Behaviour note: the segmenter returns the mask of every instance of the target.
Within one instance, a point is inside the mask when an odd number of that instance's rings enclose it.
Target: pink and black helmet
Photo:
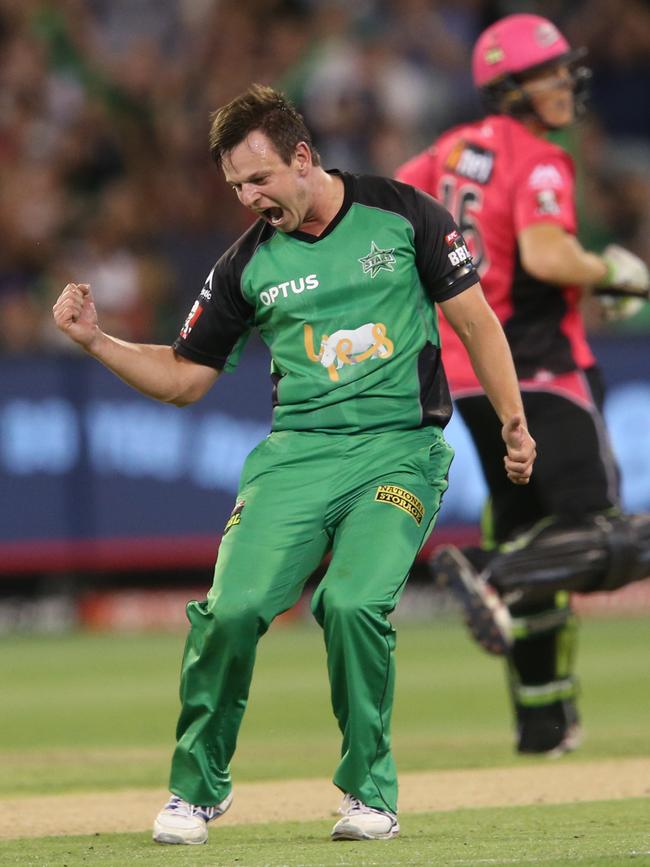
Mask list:
[[[478,39],[473,51],[472,64],[473,78],[477,87],[481,88],[506,75],[516,75],[570,55],[571,49],[567,41],[553,23],[542,17],[531,14],[513,14],[501,19],[486,29]]]
[[[472,68],[474,83],[488,98],[492,95],[497,98],[506,92],[518,89],[521,76],[526,73],[560,61],[573,64],[585,55],[584,49],[572,50],[566,39],[553,23],[547,19],[533,14],[512,14],[499,20],[487,28],[476,41],[472,57]],[[585,79],[589,77],[589,72],[582,67],[576,79]]]

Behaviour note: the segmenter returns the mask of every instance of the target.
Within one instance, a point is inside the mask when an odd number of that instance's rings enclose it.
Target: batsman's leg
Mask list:
[[[580,744],[582,736],[577,708],[578,680],[574,673],[577,644],[577,623],[567,593],[559,593],[542,605],[512,606],[514,643],[507,659],[507,670],[516,730],[516,748],[519,753],[545,754],[554,757],[576,749]]]

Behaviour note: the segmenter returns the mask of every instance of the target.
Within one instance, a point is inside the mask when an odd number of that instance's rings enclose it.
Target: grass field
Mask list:
[[[0,798],[79,793],[79,810],[83,810],[83,793],[165,786],[178,706],[176,692],[183,635],[72,635],[57,637],[14,636],[2,640]],[[606,802],[594,791],[592,801],[579,804],[488,808],[425,814],[403,814],[403,836],[386,844],[332,844],[326,839],[332,821],[236,826],[214,829],[208,847],[153,847],[145,833],[1,841],[0,865],[153,864],[205,865],[484,864],[650,864],[650,802],[643,798]],[[440,621],[427,626],[400,626],[398,644],[398,688],[394,719],[395,754],[401,771],[520,767],[536,763],[514,756],[501,665],[469,644],[459,624]],[[236,782],[331,776],[340,741],[330,709],[322,643],[316,627],[276,627],[262,640],[252,693],[233,770]],[[580,669],[587,740],[578,754],[561,760],[568,765],[595,760],[650,756],[650,690],[647,671],[648,619],[585,621],[581,634]]]
[[[132,834],[28,840],[0,845],[0,865],[27,867],[34,865],[128,865],[199,867],[250,867],[260,865],[298,867],[394,865],[398,866],[472,867],[476,865],[512,865],[606,867],[617,865],[644,867],[650,863],[647,833],[647,802],[631,800],[557,806],[500,809],[466,810],[436,815],[412,814],[402,821],[402,836],[387,843],[332,843],[327,840],[332,821],[282,823],[218,829],[206,847],[159,847],[151,843],[149,834]]]

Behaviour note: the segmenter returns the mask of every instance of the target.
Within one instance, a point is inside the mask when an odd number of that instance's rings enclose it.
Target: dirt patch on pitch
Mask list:
[[[563,761],[512,768],[406,773],[400,777],[400,812],[449,811],[453,809],[618,799],[650,795],[650,758],[594,762]],[[165,790],[142,789],[125,791],[0,799],[0,838],[8,839],[21,837],[145,831],[151,827],[152,819],[166,798]],[[273,821],[329,819],[334,816],[341,796],[331,783],[322,779],[239,784],[236,788],[234,807],[219,823],[230,825]]]

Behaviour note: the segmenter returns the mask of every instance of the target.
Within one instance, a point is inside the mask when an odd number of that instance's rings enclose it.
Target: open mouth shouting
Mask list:
[[[273,226],[278,226],[283,220],[284,213],[282,208],[273,205],[272,207],[266,208],[261,211],[261,215]]]

